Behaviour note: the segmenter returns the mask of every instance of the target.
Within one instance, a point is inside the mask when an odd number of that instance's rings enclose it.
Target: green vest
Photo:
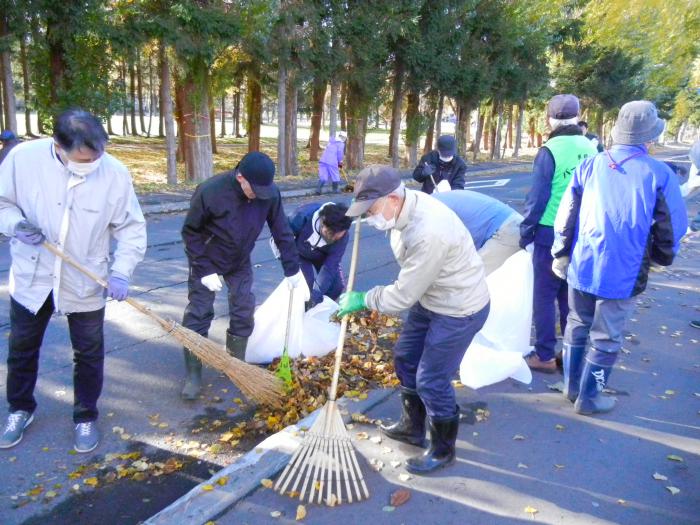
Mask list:
[[[587,157],[597,155],[597,150],[591,141],[582,135],[561,135],[548,140],[544,145],[551,153],[554,159],[555,170],[553,175],[551,191],[551,195],[539,224],[547,226],[553,226],[562,196],[570,181],[575,168]]]

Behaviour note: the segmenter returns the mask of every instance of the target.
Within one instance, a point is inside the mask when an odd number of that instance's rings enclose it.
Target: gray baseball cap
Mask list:
[[[625,104],[621,108],[616,122],[611,133],[613,141],[617,144],[630,145],[643,144],[651,141],[658,137],[663,131],[665,124],[663,119],[658,118],[657,110],[652,102],[641,100],[643,101],[632,101]]]
[[[577,97],[571,94],[558,94],[551,98],[547,107],[547,116],[559,120],[564,120],[577,117],[580,109],[579,100]]]
[[[354,217],[360,216],[368,211],[375,201],[390,194],[400,186],[401,182],[401,177],[399,171],[390,166],[384,165],[373,165],[367,167],[360,171],[355,182],[354,189],[354,198],[345,216]]]

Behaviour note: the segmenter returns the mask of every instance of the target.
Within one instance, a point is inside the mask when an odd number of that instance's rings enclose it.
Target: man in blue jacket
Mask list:
[[[680,240],[687,228],[687,216],[677,177],[666,164],[651,158],[647,148],[663,131],[664,121],[658,118],[656,108],[649,101],[632,101],[622,107],[612,133],[614,145],[607,151],[585,160],[575,171],[571,182],[563,196],[555,222],[556,239],[552,249],[554,273],[568,280],[570,312],[564,339],[564,394],[574,403],[576,413],[587,415],[611,411],[616,400],[602,395],[621,346],[622,332],[628,314],[633,307],[633,297],[645,290],[650,264],[670,265],[679,249]],[[585,350],[590,337],[590,349]]]
[[[290,219],[290,224],[295,240],[300,259],[301,270],[311,291],[311,298],[306,307],[312,307],[321,302],[324,296],[336,301],[344,290],[346,285],[342,270],[342,259],[348,243],[348,232],[353,220],[345,215],[348,209],[345,205],[328,202],[324,204],[318,203],[311,203],[300,207]]]
[[[526,198],[524,218],[520,226],[520,245],[523,249],[532,244],[534,277],[533,300],[533,317],[535,328],[535,352],[525,358],[530,369],[553,374],[557,369],[555,360],[556,332],[556,317],[555,304],[558,304],[561,332],[564,334],[568,312],[566,281],[553,274],[551,249],[554,237],[553,225],[562,195],[570,180],[574,170],[583,159],[596,154],[595,146],[583,135],[578,123],[579,101],[574,95],[561,94],[555,96],[549,101],[547,110],[549,123],[552,130],[546,143],[539,150],[533,162],[533,185]]]
[[[303,280],[293,236],[283,209],[279,190],[273,182],[275,167],[271,159],[261,151],[247,153],[234,170],[211,177],[196,188],[182,230],[182,236],[190,267],[188,286],[188,304],[184,312],[183,325],[206,337],[214,316],[213,306],[216,293],[222,290],[224,281],[228,288],[229,312],[230,321],[226,339],[227,350],[234,357],[244,360],[248,337],[253,331],[255,299],[252,292],[253,274],[250,256],[263,226],[267,223],[281,253],[282,264],[287,283],[291,288],[299,285]],[[188,401],[196,399],[201,388],[201,362],[185,348],[186,381],[181,396]]]

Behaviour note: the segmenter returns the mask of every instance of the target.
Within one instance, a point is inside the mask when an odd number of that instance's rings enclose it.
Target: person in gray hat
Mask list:
[[[463,158],[457,154],[457,146],[455,138],[449,135],[443,135],[438,138],[437,149],[421,157],[420,161],[414,170],[413,177],[416,181],[422,184],[421,190],[426,193],[431,194],[435,191],[447,191],[459,189],[464,189],[467,166]]]
[[[647,148],[664,130],[664,121],[658,117],[655,106],[649,101],[632,101],[623,106],[612,131],[613,146],[604,153],[584,160],[575,170],[570,184],[564,193],[555,221],[555,240],[552,250],[554,274],[568,281],[570,311],[564,337],[564,394],[572,402],[577,413],[587,415],[613,410],[616,400],[602,395],[621,346],[622,335],[627,316],[634,306],[633,298],[645,289],[651,264],[669,266],[680,248],[680,240],[687,230],[687,216],[677,177],[666,164],[651,157]]]
[[[409,310],[401,335],[394,349],[394,365],[401,384],[402,413],[399,422],[381,428],[389,438],[425,447],[426,415],[429,423],[430,446],[426,452],[407,461],[407,469],[420,475],[448,465],[454,460],[459,418],[459,412],[451,382],[472,339],[485,323],[489,310],[489,295],[482,263],[477,253],[471,236],[456,214],[441,202],[421,192],[405,189],[397,169],[387,166],[371,166],[361,171],[355,184],[355,197],[347,213],[350,217],[365,216],[368,224],[381,231],[391,231],[391,246],[400,267],[399,275],[393,284],[375,287],[368,291],[352,291],[341,296],[339,316],[365,309],[394,314]]]
[[[535,328],[535,351],[525,359],[531,369],[554,374],[557,370],[555,358],[556,337],[556,314],[555,305],[558,304],[560,327],[564,333],[568,311],[566,282],[553,274],[551,250],[554,237],[553,225],[562,195],[570,180],[574,169],[585,158],[596,154],[596,148],[583,134],[578,124],[579,102],[575,95],[561,94],[553,97],[549,102],[547,111],[552,131],[546,143],[539,150],[534,160],[532,186],[526,198],[524,218],[520,226],[520,248],[531,246],[533,250],[534,285],[533,294],[533,317]]]
[[[3,147],[0,150],[0,164],[4,160],[11,150],[17,145],[21,143],[21,140],[17,137],[13,131],[8,129],[3,131],[0,134],[0,141]]]

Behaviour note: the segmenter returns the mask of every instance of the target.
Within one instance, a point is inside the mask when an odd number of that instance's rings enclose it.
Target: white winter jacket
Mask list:
[[[13,237],[18,223],[24,219],[41,228],[48,241],[55,244],[74,259],[106,279],[108,275],[110,241],[113,237],[117,243],[111,270],[130,279],[137,264],[143,259],[146,249],[146,225],[127,168],[119,161],[106,152],[97,170],[84,177],[73,174],[61,163],[55,151],[53,138],[46,138],[23,143],[14,148],[0,166],[0,233]],[[12,237],[10,244],[12,259],[9,281],[10,296],[35,314],[53,291],[55,308],[64,313],[93,311],[102,308],[105,302],[102,287],[67,265],[40,246],[29,246]]]

